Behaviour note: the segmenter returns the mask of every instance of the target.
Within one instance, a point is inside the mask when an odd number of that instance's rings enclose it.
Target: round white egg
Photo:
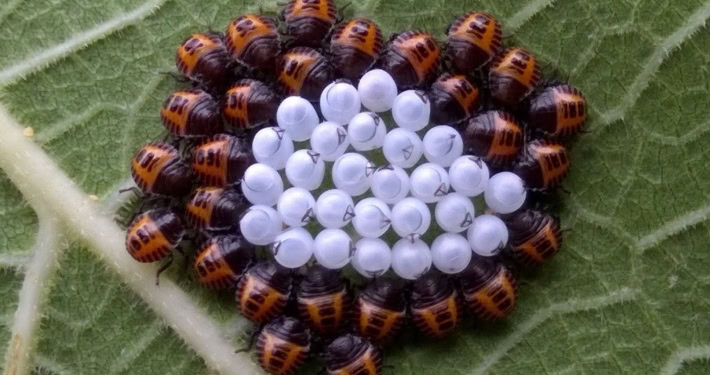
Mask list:
[[[309,261],[313,254],[313,238],[309,232],[302,228],[291,228],[279,234],[271,245],[271,249],[275,259],[279,264],[287,268],[298,268],[304,265]]]
[[[282,222],[279,213],[271,207],[263,205],[253,205],[246,212],[242,214],[239,224],[241,233],[248,242],[260,246],[264,246],[273,242],[282,229]]]
[[[467,229],[473,222],[475,215],[474,205],[471,199],[459,193],[450,193],[437,203],[435,209],[435,218],[437,223],[444,231],[454,233],[459,233]]]
[[[332,177],[334,185],[338,188],[346,192],[352,196],[358,196],[366,192],[370,186],[370,177],[376,168],[373,164],[360,154],[356,153],[346,153],[337,159],[333,165],[332,170]]]
[[[294,227],[300,227],[309,223],[315,216],[315,200],[313,196],[308,190],[297,187],[293,187],[286,190],[281,196],[277,204],[277,210],[282,220],[287,226]]]
[[[258,131],[252,141],[252,151],[256,161],[268,165],[277,170],[283,169],[289,156],[294,152],[294,145],[290,136],[282,129],[278,127],[268,127]]]
[[[343,126],[339,125],[334,122],[327,121],[318,125],[313,131],[310,140],[311,149],[320,154],[324,161],[332,162],[345,153],[345,151],[349,145],[348,133]]]
[[[391,110],[398,93],[398,89],[394,80],[388,73],[380,69],[375,69],[369,71],[363,75],[358,84],[358,90],[362,104],[369,110],[373,112],[383,112]]]
[[[359,273],[365,277],[370,278],[381,276],[387,272],[391,265],[392,259],[392,253],[390,247],[383,240],[376,238],[362,238],[355,245],[356,249],[351,261],[353,268]]]
[[[386,125],[380,116],[372,112],[363,112],[353,117],[348,124],[348,136],[350,143],[357,151],[368,151],[382,147],[386,133]]]
[[[473,223],[469,228],[467,234],[468,241],[470,246],[475,253],[482,256],[492,256],[497,254],[507,245],[509,233],[505,224],[499,217],[492,215],[482,215],[475,218]]]
[[[447,195],[450,187],[448,173],[443,167],[433,163],[426,163],[417,167],[410,176],[410,190],[413,196],[427,203],[437,202]]]
[[[404,169],[391,164],[377,169],[370,178],[370,187],[374,196],[379,199],[388,204],[394,204],[406,197],[409,192],[410,186],[409,177]]]
[[[435,267],[443,273],[452,274],[457,274],[464,270],[468,265],[472,257],[472,251],[467,239],[458,234],[450,233],[445,233],[438,236],[433,242],[431,246],[432,259]]]
[[[276,170],[265,164],[257,163],[248,167],[244,174],[241,184],[242,191],[247,200],[254,205],[259,205],[274,206],[283,192],[284,188],[282,179]]]
[[[285,169],[286,177],[293,186],[300,187],[309,190],[314,190],[321,186],[325,173],[325,163],[317,152],[311,150],[303,149],[295,152],[288,159]]]
[[[410,280],[414,280],[425,274],[431,268],[432,262],[432,255],[428,246],[421,239],[413,239],[404,238],[395,243],[392,249],[392,262],[391,266],[395,273],[402,278]]]
[[[290,96],[281,102],[277,110],[277,122],[278,126],[285,130],[294,141],[301,142],[309,139],[313,130],[320,122],[318,114],[312,104],[307,100],[301,97],[295,96]]]
[[[396,128],[388,132],[384,139],[383,148],[383,152],[386,159],[392,164],[404,168],[411,168],[419,161],[423,153],[423,143],[417,134],[413,131],[402,128]]]
[[[329,84],[322,92],[320,98],[320,108],[323,115],[328,121],[332,121],[341,125],[347,124],[354,116],[360,112],[361,106],[360,96],[357,89],[349,83],[342,81],[336,81]]]
[[[353,200],[351,196],[342,190],[332,189],[321,194],[316,201],[316,217],[318,221],[323,227],[336,229],[341,228],[351,221],[355,215]]]
[[[414,131],[418,131],[424,128],[428,125],[430,120],[431,104],[428,97],[424,91],[416,90],[406,90],[398,95],[394,102],[392,109],[392,113],[395,123],[400,127]]]
[[[355,216],[353,219],[353,225],[358,234],[364,237],[376,238],[382,236],[389,228],[392,221],[391,219],[392,213],[389,207],[382,201],[376,198],[369,198],[362,199],[355,207]]]
[[[316,236],[314,241],[313,252],[317,262],[324,267],[330,269],[340,269],[347,265],[355,251],[355,247],[349,235],[340,229],[324,229]]]
[[[419,236],[425,234],[431,223],[431,214],[427,205],[419,199],[408,197],[395,204],[392,210],[392,226],[396,233],[401,237],[406,237],[412,235]]]
[[[514,212],[521,208],[525,202],[527,194],[523,180],[517,175],[511,172],[500,172],[491,177],[484,192],[485,201],[488,207],[497,213],[506,214]]]
[[[427,160],[443,167],[449,167],[456,159],[462,155],[463,151],[463,141],[461,136],[457,130],[449,126],[443,125],[433,127],[427,131],[423,139],[424,155]]]
[[[453,162],[449,169],[449,176],[451,187],[457,192],[470,197],[477,196],[484,192],[488,184],[489,178],[489,170],[487,164],[479,158],[474,156],[466,155],[458,158]]]

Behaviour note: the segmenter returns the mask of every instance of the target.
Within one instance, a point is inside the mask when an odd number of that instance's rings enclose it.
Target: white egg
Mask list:
[[[396,233],[401,237],[406,237],[412,235],[419,236],[425,234],[431,223],[431,214],[427,205],[419,199],[408,197],[395,204],[392,210],[392,226]]]
[[[485,202],[489,208],[498,213],[505,214],[517,211],[525,202],[527,194],[523,180],[517,175],[511,172],[500,172],[491,177],[484,192]]]
[[[458,234],[449,233],[445,233],[438,236],[433,242],[431,246],[432,259],[435,267],[443,273],[452,274],[457,274],[464,270],[468,265],[472,257],[472,251],[467,239]]]
[[[400,127],[414,131],[418,131],[424,128],[429,124],[430,118],[431,105],[429,99],[424,91],[416,90],[407,90],[398,95],[394,102],[392,109],[392,113],[395,123]]]
[[[332,177],[334,185],[338,188],[346,192],[352,196],[358,196],[366,192],[370,186],[370,178],[376,167],[363,156],[357,153],[346,153],[337,159],[333,165],[332,172]]]
[[[315,218],[315,200],[313,196],[308,190],[297,187],[293,187],[286,190],[281,196],[277,204],[277,210],[282,220],[287,226],[294,227],[300,227],[305,225]]]
[[[392,164],[404,168],[411,168],[419,161],[423,153],[423,143],[417,134],[413,131],[401,128],[396,128],[388,132],[383,143],[383,152],[386,159]]]
[[[360,112],[361,106],[360,96],[357,89],[351,84],[341,81],[335,81],[327,86],[320,95],[320,108],[323,115],[328,121],[332,121],[341,125],[347,124],[354,116]]]
[[[348,137],[350,142],[357,151],[368,151],[382,147],[387,132],[385,123],[380,116],[372,112],[364,112],[357,115],[351,119],[348,125]]]
[[[475,218],[473,223],[469,228],[467,234],[468,241],[470,246],[475,253],[482,256],[492,256],[498,254],[507,244],[509,235],[508,230],[504,222],[496,216],[492,215],[482,215]]]
[[[311,258],[313,254],[313,238],[309,232],[302,228],[291,228],[279,234],[271,245],[271,250],[276,261],[281,265],[287,268],[298,268],[306,264]]]
[[[377,169],[370,178],[370,187],[374,196],[379,199],[388,204],[394,204],[406,197],[409,192],[410,186],[409,177],[404,169],[391,164]]]
[[[462,155],[463,151],[463,141],[459,132],[452,127],[444,125],[434,127],[427,131],[423,139],[424,155],[427,160],[443,167],[449,167],[456,159]]]
[[[325,229],[315,237],[313,251],[317,262],[324,267],[330,269],[340,269],[347,265],[355,251],[355,247],[349,235],[340,229]]]
[[[355,207],[355,216],[353,219],[353,226],[358,233],[364,237],[369,237],[374,238],[382,236],[389,228],[392,222],[391,217],[392,213],[389,207],[382,201],[376,198],[365,198],[359,202]]]
[[[324,161],[330,162],[334,161],[343,154],[349,145],[348,134],[344,127],[333,122],[327,121],[320,124],[314,129],[310,139],[311,149],[316,152],[320,153]]]
[[[294,145],[290,136],[282,129],[278,127],[268,127],[258,131],[254,137],[252,143],[252,151],[255,158],[258,163],[262,163],[268,165],[277,170],[283,169],[289,156],[294,152]]]
[[[391,109],[398,93],[398,89],[394,80],[388,73],[380,69],[374,69],[363,75],[358,84],[358,90],[362,104],[369,110],[373,112],[384,112]]]
[[[470,197],[477,196],[484,192],[488,184],[489,178],[489,170],[485,162],[476,156],[466,155],[458,158],[453,162],[449,169],[449,176],[451,187],[457,192]]]
[[[282,222],[280,216],[277,211],[270,207],[262,205],[253,205],[240,217],[240,230],[245,239],[254,245],[263,246],[270,244],[282,230]]]
[[[423,241],[419,239],[404,238],[395,243],[392,249],[392,268],[396,274],[402,278],[410,280],[414,280],[428,272],[432,264],[432,255],[430,249]]]
[[[474,205],[471,199],[459,193],[450,193],[437,203],[435,209],[435,218],[438,224],[444,231],[454,233],[459,233],[467,229],[473,222],[475,215]]]
[[[417,167],[412,173],[410,177],[410,190],[413,196],[427,203],[432,203],[441,200],[449,191],[449,179],[447,171],[442,167],[433,163],[426,163]]]
[[[320,122],[318,114],[312,104],[307,100],[301,97],[295,96],[290,96],[281,102],[277,110],[277,120],[278,126],[285,130],[294,141],[301,142],[309,139],[313,130]]]
[[[390,247],[383,240],[376,238],[362,238],[355,245],[356,249],[351,261],[353,268],[362,275],[368,278],[378,277],[386,273],[391,266],[392,258],[392,253]]]
[[[241,187],[244,195],[249,202],[255,205],[259,205],[274,206],[283,192],[284,188],[282,179],[276,170],[266,164],[256,163],[247,168],[241,183]]]
[[[285,169],[286,177],[293,186],[300,187],[309,190],[314,190],[321,186],[325,173],[325,163],[317,152],[311,150],[303,149],[295,152],[288,159]]]
[[[323,193],[317,198],[316,205],[316,217],[318,221],[323,227],[336,229],[341,228],[351,221],[355,215],[353,200],[351,196],[342,190],[332,189]]]

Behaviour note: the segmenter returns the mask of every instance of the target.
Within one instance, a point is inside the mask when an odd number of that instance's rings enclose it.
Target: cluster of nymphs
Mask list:
[[[128,228],[126,243],[129,254],[139,262],[168,262],[185,238],[196,244],[193,263],[196,280],[212,289],[235,290],[240,314],[259,325],[256,335],[260,366],[272,374],[287,374],[299,368],[310,354],[323,357],[328,374],[381,374],[381,346],[410,322],[424,335],[441,338],[453,332],[462,320],[464,304],[474,319],[503,319],[513,311],[517,297],[516,280],[510,268],[512,260],[529,268],[542,264],[561,248],[560,220],[531,203],[530,192],[557,189],[571,167],[564,142],[581,129],[586,118],[585,98],[568,84],[543,82],[536,57],[520,47],[502,48],[500,23],[488,13],[471,12],[456,19],[447,30],[444,48],[428,33],[413,31],[396,34],[385,44],[378,26],[369,19],[340,20],[332,0],[290,0],[278,20],[251,13],[234,19],[223,34],[196,32],[179,45],[175,65],[193,86],[171,93],[160,110],[161,119],[170,134],[166,142],[149,142],[138,151],[131,164],[133,177],[149,209],[137,215]],[[348,266],[371,281],[355,292],[340,272]]]

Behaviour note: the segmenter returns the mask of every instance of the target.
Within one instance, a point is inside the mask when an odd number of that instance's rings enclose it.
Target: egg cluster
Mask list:
[[[138,262],[162,262],[158,275],[170,265],[175,250],[187,250],[197,281],[206,287],[233,291],[239,313],[261,327],[256,336],[259,364],[271,374],[288,374],[298,369],[309,356],[317,356],[313,339],[323,344],[324,366],[329,374],[352,373],[375,375],[382,373],[382,346],[409,324],[425,336],[441,338],[454,332],[466,315],[479,320],[504,319],[515,309],[518,293],[515,268],[540,266],[561,249],[560,221],[539,200],[558,188],[571,167],[566,146],[586,120],[586,101],[580,91],[565,83],[543,81],[536,57],[521,47],[503,48],[501,24],[489,13],[473,11],[456,18],[446,31],[445,49],[430,33],[405,31],[385,41],[377,24],[363,17],[342,21],[332,0],[290,0],[277,19],[251,13],[235,18],[222,33],[194,33],[177,47],[176,67],[192,85],[169,94],[159,113],[169,137],[141,146],[131,162],[132,175],[143,203],[127,228],[126,249]],[[352,289],[345,274],[362,286]]]

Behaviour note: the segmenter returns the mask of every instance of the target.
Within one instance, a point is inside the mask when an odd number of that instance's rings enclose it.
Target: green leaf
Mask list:
[[[693,1],[537,0],[527,1],[355,0],[345,14],[374,18],[386,34],[414,28],[427,30],[439,36],[455,16],[476,8],[492,12],[503,22],[507,45],[523,45],[542,59],[546,74],[569,78],[588,98],[591,116],[586,132],[572,148],[573,171],[565,184],[572,194],[560,195],[565,232],[564,250],[540,271],[521,275],[519,309],[504,323],[467,322],[457,335],[437,343],[409,333],[384,352],[391,374],[655,374],[705,374],[710,372],[710,253],[710,151],[710,78],[710,31],[704,26],[710,15],[710,3]],[[175,47],[190,32],[222,28],[232,18],[247,11],[276,14],[277,1],[120,0],[109,2],[78,0],[29,1],[7,0],[0,5],[0,111],[6,107],[16,123],[0,115],[0,254],[0,350],[8,353],[2,363],[7,375],[17,368],[16,343],[9,333],[34,316],[40,323],[28,338],[29,371],[39,374],[152,373],[190,374],[207,373],[216,362],[185,334],[205,327],[174,327],[176,317],[156,308],[162,297],[139,280],[154,269],[120,262],[120,239],[112,233],[108,217],[120,203],[114,192],[128,179],[128,161],[139,144],[162,135],[157,109],[167,93],[180,85],[163,72],[172,72]],[[189,300],[221,333],[213,341],[217,349],[228,343],[228,353],[243,346],[248,324],[237,317],[231,297],[203,291],[176,266],[169,275],[187,293]],[[77,193],[98,195],[102,207],[84,206],[68,209],[65,205],[84,202]],[[11,135],[28,126],[36,133],[29,141]],[[32,308],[16,319],[15,311],[28,297]],[[245,357],[233,356],[227,362],[248,367]],[[163,288],[167,301],[175,292],[167,283]],[[66,176],[82,190],[66,184]]]

